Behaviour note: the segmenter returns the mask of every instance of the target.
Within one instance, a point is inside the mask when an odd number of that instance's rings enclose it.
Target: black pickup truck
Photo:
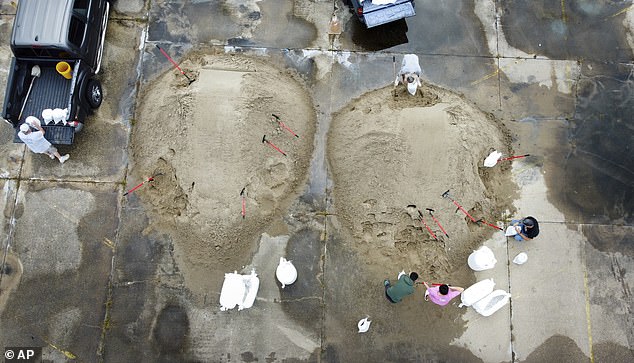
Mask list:
[[[350,0],[353,6],[354,11],[360,21],[365,24],[367,28],[370,28],[392,22],[409,17],[415,17],[414,0]]]
[[[34,116],[38,118],[46,132],[45,136],[52,144],[61,145],[73,144],[75,131],[80,131],[87,116],[100,106],[103,96],[100,82],[95,77],[100,69],[110,4],[105,0],[19,0],[10,45],[14,56],[11,61],[2,111],[2,117],[17,130],[28,116]],[[58,108],[67,110],[67,122],[44,124],[42,110]],[[16,136],[13,142],[22,142]],[[66,77],[61,73],[67,68]],[[61,61],[67,64],[58,66]]]

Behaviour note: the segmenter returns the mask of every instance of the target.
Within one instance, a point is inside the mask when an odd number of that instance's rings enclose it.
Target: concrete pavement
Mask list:
[[[44,358],[59,362],[76,355],[78,361],[174,361],[251,362],[255,361],[356,362],[446,361],[451,362],[626,362],[634,360],[634,300],[632,293],[634,264],[632,115],[632,3],[558,2],[551,6],[504,1],[417,1],[417,17],[407,20],[407,42],[388,49],[383,45],[402,38],[402,25],[394,25],[384,38],[372,38],[337,0],[345,24],[341,52],[328,52],[324,30],[334,1],[278,3],[273,0],[237,2],[228,0],[180,2],[116,1],[109,24],[103,69],[104,103],[68,151],[72,159],[62,167],[11,142],[13,130],[5,124],[0,129],[0,165],[4,222],[1,232],[4,266],[0,288],[0,346],[44,346]],[[516,216],[533,215],[540,220],[541,234],[535,241],[519,243],[497,234],[483,244],[492,248],[499,262],[493,270],[474,273],[473,281],[493,277],[497,286],[512,293],[511,303],[490,317],[482,317],[469,308],[450,306],[441,310],[422,303],[422,289],[411,299],[393,307],[385,301],[376,270],[394,274],[404,266],[372,266],[372,261],[360,261],[334,214],[337,202],[331,200],[324,145],[331,114],[365,92],[392,82],[392,57],[411,52],[419,55],[427,80],[457,92],[505,122],[513,134],[513,149],[536,156],[514,164],[512,172],[521,194],[514,204]],[[220,313],[218,309],[219,286],[205,293],[188,291],[173,256],[175,240],[147,229],[145,205],[135,194],[123,199],[122,192],[137,179],[128,147],[138,87],[172,67],[166,59],[154,56],[154,44],[163,45],[176,60],[200,44],[218,50],[261,56],[302,73],[313,95],[319,121],[310,179],[295,203],[279,215],[288,232],[264,231],[249,265],[234,267],[246,273],[255,268],[262,281],[254,308]],[[0,89],[4,89],[10,60],[8,42],[14,10],[9,1],[1,0],[0,11]],[[282,290],[274,279],[274,268],[284,253],[300,267],[298,283]],[[374,322],[368,334],[357,334],[355,323],[368,313]],[[527,252],[530,261],[520,267],[510,262],[519,251]],[[217,278],[227,271],[206,271]]]

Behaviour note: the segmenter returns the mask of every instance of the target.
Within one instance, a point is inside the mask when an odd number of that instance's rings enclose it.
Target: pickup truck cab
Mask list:
[[[370,28],[391,22],[409,17],[415,16],[414,4],[414,0],[350,0],[354,8],[354,12],[361,22],[365,24],[367,28]]]
[[[16,135],[13,142],[21,142],[17,135],[20,124],[29,116],[34,116],[41,120],[42,126],[46,130],[45,137],[53,144],[69,145],[73,143],[75,131],[80,131],[87,116],[100,106],[103,96],[100,82],[95,77],[100,70],[109,10],[109,2],[105,0],[21,0],[18,4],[10,44],[14,56],[11,62],[2,112],[2,117],[16,129]],[[57,108],[67,110],[67,123],[63,122],[44,124],[42,110]],[[55,69],[59,62],[66,62],[70,67],[71,71],[67,73],[68,79]]]

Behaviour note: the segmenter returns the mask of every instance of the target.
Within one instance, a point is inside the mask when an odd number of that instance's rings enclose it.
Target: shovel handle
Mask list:
[[[523,158],[529,156],[530,156],[530,154],[526,154],[524,155],[512,156],[499,159],[498,161],[504,161],[511,160],[519,158]]]
[[[284,152],[279,148],[269,141],[267,140],[264,141],[264,142],[274,149],[276,150],[286,157],[288,155]]]
[[[503,229],[486,221],[482,219],[481,219],[477,222],[481,222],[489,226],[499,230],[503,230]]]
[[[152,176],[145,181],[139,184],[122,195],[125,196],[126,196],[131,193],[138,189],[146,183],[149,182],[153,181],[154,179]]]
[[[476,222],[475,218],[470,215],[463,207],[459,205],[456,201],[452,200],[452,201],[457,207],[460,210],[468,217],[469,217],[472,222]]]
[[[438,283],[428,283],[432,286],[440,286],[444,284]],[[416,284],[423,285],[426,283],[424,282],[416,282]]]
[[[159,46],[157,44],[156,46],[160,51],[180,72],[181,73],[189,79],[185,73],[171,57]]]
[[[297,138],[300,136],[295,133],[287,126],[281,121],[280,117],[275,114],[272,114],[272,118],[273,117],[275,121],[277,121],[280,126],[288,131],[294,136]]]
[[[449,237],[448,233],[446,231],[440,223],[437,218],[435,218],[431,212],[430,210],[430,215],[435,222],[441,230],[445,235],[447,237]]]
[[[432,237],[436,240],[438,240],[437,236],[435,235],[431,229],[427,224],[424,219],[422,214],[420,210],[418,210],[419,216],[420,216],[419,218],[422,223],[428,231]]]

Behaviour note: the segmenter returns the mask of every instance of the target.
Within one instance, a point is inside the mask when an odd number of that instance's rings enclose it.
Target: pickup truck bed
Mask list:
[[[40,69],[40,76],[35,78],[32,89],[23,111],[22,120],[29,116],[34,116],[42,121],[42,127],[46,130],[45,138],[54,145],[69,145],[73,143],[74,139],[74,129],[71,125],[65,126],[61,124],[55,125],[52,123],[47,126],[44,123],[41,115],[43,110],[48,108],[53,109],[58,108],[62,109],[69,108],[71,103],[73,85],[75,78],[69,80],[60,75],[55,68],[55,63],[48,63],[38,62]],[[17,130],[13,141],[21,144],[21,140],[17,136]],[[28,67],[33,65],[25,63],[21,66]],[[30,67],[28,71],[30,85]],[[76,66],[73,62],[70,66]]]
[[[69,145],[73,143],[75,133],[81,130],[87,117],[100,106],[103,99],[101,84],[97,78],[101,65],[110,5],[108,0],[19,0],[12,30],[10,44],[13,56],[6,87],[1,116],[17,130],[27,116],[34,116],[42,121],[42,111],[46,109],[67,109],[70,125],[56,124],[42,122],[42,127],[46,130],[45,137],[54,145]],[[55,66],[61,61],[69,63],[72,68],[72,79],[67,79],[58,73]],[[40,70],[38,77],[31,76],[38,72],[33,70],[37,64]],[[16,136],[13,141],[22,142]]]
[[[376,5],[366,0],[364,3],[363,12],[364,19],[367,26],[369,28],[388,23],[396,20],[415,16],[415,11],[411,2],[407,1],[403,2],[398,1],[387,6],[383,5]]]
[[[32,90],[23,112],[23,119],[29,116],[34,116],[41,120],[41,114],[44,109],[67,108],[70,103],[69,95],[71,94],[71,86],[72,80],[68,80],[59,74],[54,67],[48,67],[40,66],[41,72],[40,77],[36,78],[33,85]]]

